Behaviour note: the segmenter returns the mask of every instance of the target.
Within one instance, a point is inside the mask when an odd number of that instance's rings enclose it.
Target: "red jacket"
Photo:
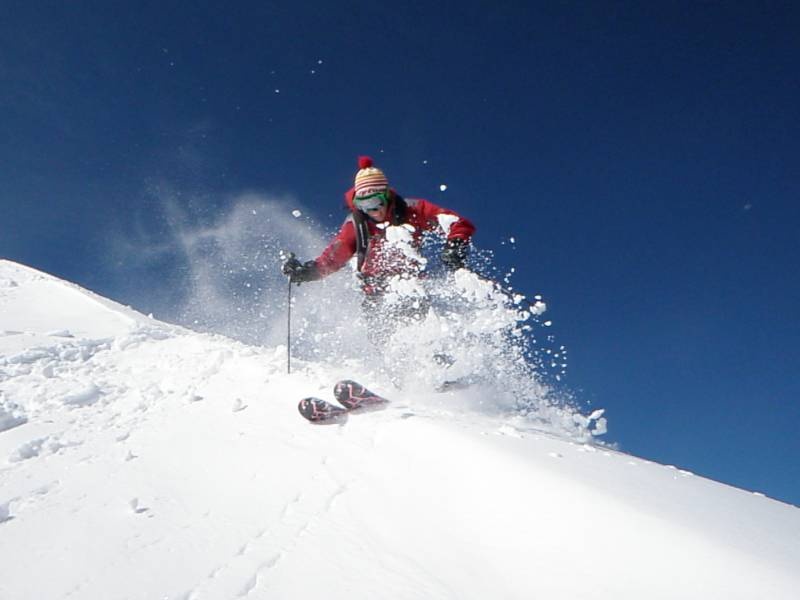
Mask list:
[[[342,225],[336,236],[315,261],[320,275],[324,277],[338,270],[346,264],[358,250],[359,237],[357,227],[369,235],[362,234],[363,244],[361,251],[363,258],[359,257],[359,269],[361,274],[368,278],[380,277],[409,271],[414,272],[418,270],[418,266],[411,263],[407,257],[388,256],[385,250],[385,229],[355,209],[353,203],[354,190],[350,189],[344,197],[351,212]],[[392,190],[392,196],[389,206],[389,218],[392,225],[410,225],[413,229],[413,244],[419,248],[423,232],[435,230],[440,227],[437,217],[441,215],[451,215],[457,219],[452,224],[447,235],[447,239],[459,238],[468,241],[476,229],[473,224],[453,211],[441,207],[424,199],[404,199]]]

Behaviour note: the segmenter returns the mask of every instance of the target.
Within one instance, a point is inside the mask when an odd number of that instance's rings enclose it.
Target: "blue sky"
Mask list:
[[[333,230],[341,220],[341,192],[350,184],[357,154],[373,154],[399,192],[443,203],[471,218],[477,225],[476,245],[493,251],[502,270],[514,265],[517,289],[546,296],[557,339],[570,349],[568,384],[583,402],[608,409],[611,439],[630,452],[800,505],[800,328],[796,316],[800,295],[800,37],[800,9],[787,2],[538,3],[530,2],[464,2],[455,7],[419,2],[260,2],[226,5],[198,2],[5,2],[0,20],[0,255],[57,274],[135,307],[162,315],[181,297],[172,257],[134,246],[127,258],[111,251],[114,238],[157,240],[169,230],[164,190],[187,212],[210,221],[244,191],[296,198],[324,228]]]

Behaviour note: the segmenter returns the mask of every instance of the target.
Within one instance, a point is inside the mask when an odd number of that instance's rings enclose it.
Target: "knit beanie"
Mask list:
[[[354,189],[356,197],[364,196],[387,190],[389,186],[388,180],[383,172],[378,168],[373,166],[373,162],[371,158],[367,156],[359,156],[358,161],[359,171],[355,174]]]

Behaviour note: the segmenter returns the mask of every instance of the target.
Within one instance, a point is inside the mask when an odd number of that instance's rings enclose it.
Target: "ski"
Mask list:
[[[329,421],[343,420],[348,413],[353,410],[374,408],[387,403],[388,400],[372,392],[362,385],[352,380],[343,380],[336,383],[334,387],[334,397],[344,408],[315,397],[308,397],[301,400],[298,405],[298,410],[303,417],[313,423]]]
[[[324,400],[312,397],[308,397],[301,400],[298,405],[298,410],[303,417],[312,422],[328,421],[343,417],[349,410],[336,406]]]
[[[334,387],[334,395],[337,401],[349,410],[385,404],[388,400],[372,392],[362,385],[352,380],[343,380],[336,383]]]

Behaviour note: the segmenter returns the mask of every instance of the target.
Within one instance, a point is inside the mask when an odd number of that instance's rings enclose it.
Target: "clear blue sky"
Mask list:
[[[792,2],[490,2],[452,3],[363,1],[315,2],[3,2],[0,20],[0,255],[62,276],[148,312],[177,295],[163,259],[133,270],[108,259],[109,233],[137,229],[158,233],[165,219],[153,187],[166,184],[210,215],[224,208],[225,199],[247,189],[295,196],[328,228],[338,225],[342,191],[350,184],[357,154],[373,154],[401,193],[429,198],[458,210],[478,224],[477,245],[496,250],[499,264],[516,266],[517,289],[546,296],[557,337],[570,351],[569,383],[583,401],[608,409],[611,439],[628,451],[800,505],[800,324],[800,9]]]

